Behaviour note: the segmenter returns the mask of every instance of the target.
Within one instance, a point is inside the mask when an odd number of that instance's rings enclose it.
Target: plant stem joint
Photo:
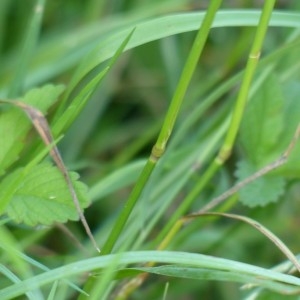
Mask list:
[[[259,51],[255,53],[251,53],[249,56],[250,59],[254,59],[258,60],[260,58],[261,52]]]
[[[165,149],[163,148],[161,148],[156,145],[154,145],[151,152],[150,159],[154,163],[158,161],[165,151]]]
[[[219,165],[221,165],[230,157],[232,150],[231,148],[225,147],[221,149],[216,159],[216,163]]]

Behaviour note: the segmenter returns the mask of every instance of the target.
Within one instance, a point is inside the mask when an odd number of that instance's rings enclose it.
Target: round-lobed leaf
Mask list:
[[[23,168],[18,169],[6,177],[0,185],[0,198],[7,193],[7,190],[13,188],[14,191],[6,210],[7,215],[14,221],[18,223],[23,223],[30,226],[34,226],[38,224],[49,225],[55,222],[63,223],[69,220],[78,220],[78,213],[74,204],[69,190],[62,174],[57,168],[49,163],[43,163],[32,167],[28,173],[25,173]],[[79,175],[73,172],[70,175],[82,209],[89,205],[86,186],[81,182],[77,181]]]

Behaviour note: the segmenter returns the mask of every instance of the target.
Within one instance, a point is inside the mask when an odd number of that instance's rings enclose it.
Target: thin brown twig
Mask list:
[[[100,253],[100,250],[95,240],[87,222],[83,213],[76,193],[72,182],[66,167],[63,162],[62,158],[55,144],[50,148],[50,154],[52,158],[61,172],[62,173],[71,195],[72,199],[80,218],[82,224],[87,234],[96,250]],[[54,140],[47,120],[42,113],[37,109],[20,101],[4,101],[18,107],[25,111],[37,131],[41,137],[46,146],[48,146],[52,144]]]

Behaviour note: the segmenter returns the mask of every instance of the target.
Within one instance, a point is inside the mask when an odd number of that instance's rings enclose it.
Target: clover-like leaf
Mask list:
[[[18,223],[23,223],[30,226],[34,226],[38,224],[49,225],[55,222],[63,223],[69,220],[76,220],[79,218],[78,213],[74,204],[69,190],[62,174],[57,168],[49,163],[42,163],[31,168],[29,173],[25,173],[23,168],[18,169],[7,176],[0,184],[0,199],[13,187],[14,191],[6,210],[6,214],[14,221]],[[70,175],[82,209],[87,207],[89,203],[87,195],[87,187],[81,182],[77,181],[79,175],[73,172]]]
[[[261,206],[267,205],[272,202],[276,202],[279,198],[284,192],[285,184],[285,179],[281,176],[268,174],[263,177],[260,177],[245,186],[238,192],[240,197],[240,201],[244,204],[250,207]],[[247,161],[242,161],[238,163],[237,168],[235,175],[236,175],[239,181],[240,181],[250,176],[257,171],[254,165]]]
[[[240,140],[244,150],[249,160],[257,166],[263,166],[270,157],[273,159],[277,157],[281,149],[277,148],[282,146],[278,141],[284,129],[284,99],[280,84],[276,74],[272,74],[267,79],[251,101],[247,105],[246,111],[241,125]]]

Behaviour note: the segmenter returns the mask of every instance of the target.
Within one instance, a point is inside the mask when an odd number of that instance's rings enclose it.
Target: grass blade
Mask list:
[[[45,4],[46,0],[36,0],[33,10],[33,15],[30,22],[24,41],[23,48],[19,54],[20,60],[17,66],[16,70],[16,74],[11,85],[9,93],[9,97],[13,98],[17,97],[21,94],[24,87],[26,73],[35,48],[36,46],[40,29]]]

